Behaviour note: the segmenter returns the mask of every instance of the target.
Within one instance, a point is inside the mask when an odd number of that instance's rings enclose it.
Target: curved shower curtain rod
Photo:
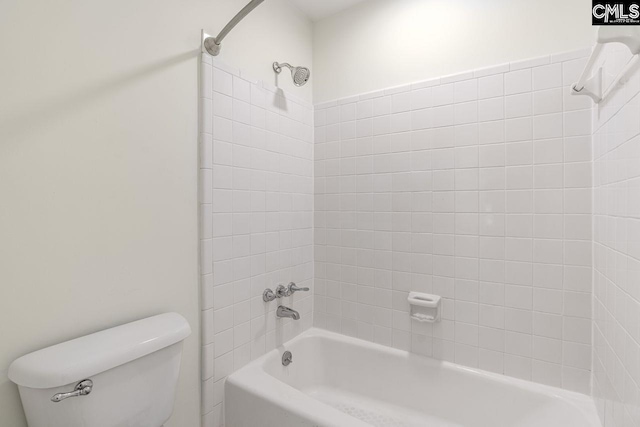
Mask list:
[[[209,54],[216,56],[220,53],[221,47],[221,42],[232,29],[247,15],[260,4],[265,0],[251,0],[241,11],[237,13],[225,27],[220,32],[217,37],[207,37],[204,41],[204,47]]]

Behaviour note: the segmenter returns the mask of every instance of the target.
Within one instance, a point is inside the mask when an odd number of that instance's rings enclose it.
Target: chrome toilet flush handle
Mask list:
[[[90,394],[92,390],[93,384],[92,380],[87,379],[80,382],[75,386],[74,391],[65,393],[58,393],[51,397],[51,401],[57,403],[68,398],[74,397],[83,396]]]

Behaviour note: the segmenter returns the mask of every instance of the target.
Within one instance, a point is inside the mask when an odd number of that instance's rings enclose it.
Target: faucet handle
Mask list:
[[[268,302],[272,301],[277,298],[277,297],[276,293],[269,288],[268,288],[264,290],[263,295],[263,300],[264,302]]]
[[[288,294],[290,295],[298,291],[307,291],[311,290],[307,287],[299,288],[294,282],[290,282],[287,289],[288,289]]]
[[[282,298],[290,296],[290,294],[288,288],[281,284],[277,286],[275,293],[277,298]]]

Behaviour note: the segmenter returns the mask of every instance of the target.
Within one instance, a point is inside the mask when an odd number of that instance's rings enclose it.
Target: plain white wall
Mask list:
[[[316,23],[314,29],[314,102],[322,102],[356,94],[498,64],[592,46],[595,40],[595,33],[590,21],[591,3],[587,0],[369,0]]]
[[[167,426],[194,427],[199,425],[199,334],[197,200],[198,63],[201,27],[214,34],[247,2],[243,0],[165,0],[105,3],[70,0],[59,2],[7,0],[0,8],[0,250],[0,426],[26,426],[16,387],[5,377],[9,363],[23,354],[71,338],[161,312],[176,311],[186,316],[194,334],[185,342],[182,372],[174,416]],[[283,0],[269,0],[258,8],[230,34],[223,47],[224,60],[261,79],[273,80],[272,61],[286,61],[311,65],[312,24]],[[310,101],[311,86],[294,90]],[[284,78],[285,89],[294,89]]]

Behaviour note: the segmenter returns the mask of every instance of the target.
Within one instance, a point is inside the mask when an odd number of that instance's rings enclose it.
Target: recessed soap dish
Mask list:
[[[441,298],[440,296],[423,293],[413,292],[409,292],[408,301],[410,305],[410,314],[411,318],[417,321],[422,322],[434,323],[440,320],[440,306]]]

